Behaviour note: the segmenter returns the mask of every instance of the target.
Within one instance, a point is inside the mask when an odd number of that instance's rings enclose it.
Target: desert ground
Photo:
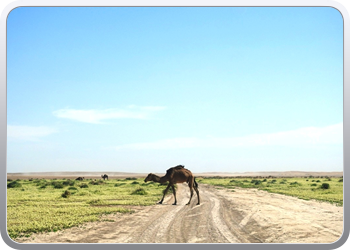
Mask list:
[[[190,205],[185,205],[189,199],[190,193],[186,184],[178,184],[177,197],[178,205],[173,205],[173,194],[168,194],[163,204],[156,204],[152,206],[136,206],[130,207],[136,212],[129,214],[113,214],[104,216],[99,222],[87,223],[78,227],[67,229],[57,232],[35,234],[30,237],[17,239],[18,243],[331,243],[336,241],[341,237],[343,230],[343,207],[324,202],[311,200],[307,201],[293,197],[271,193],[256,189],[245,189],[237,188],[233,190],[219,188],[204,184],[199,185],[201,205],[196,205],[197,199],[195,192]],[[321,176],[325,173],[293,172],[283,172],[278,176]],[[47,174],[33,175],[8,175],[8,178],[48,178]],[[326,176],[343,176],[340,172],[326,173]],[[259,176],[268,176],[274,173],[253,173]],[[116,175],[111,178],[126,178],[121,175]],[[54,178],[65,178],[74,176],[56,176]],[[220,177],[219,173],[210,173],[211,175]],[[97,175],[92,175],[87,178],[101,177]],[[145,177],[145,175],[133,175],[137,177]],[[206,174],[197,174],[203,176]],[[242,176],[245,174],[236,174]]]

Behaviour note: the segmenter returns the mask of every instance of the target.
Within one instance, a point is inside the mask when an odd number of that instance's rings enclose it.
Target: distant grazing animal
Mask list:
[[[163,192],[163,196],[161,200],[157,203],[162,204],[162,203],[167,192],[170,187],[172,187],[173,192],[175,200],[173,204],[173,205],[177,205],[176,193],[174,185],[177,183],[182,183],[187,182],[190,189],[190,198],[187,204],[185,205],[189,205],[191,201],[193,194],[193,189],[195,190],[198,198],[198,202],[197,205],[201,204],[200,203],[200,198],[198,188],[198,183],[196,182],[194,177],[191,171],[187,169],[182,165],[178,165],[176,166],[168,169],[165,176],[161,177],[151,173],[145,178],[144,182],[151,181],[157,182],[163,184],[167,182],[169,182],[168,186],[166,188]]]
[[[76,180],[82,181],[84,178],[85,177],[80,177],[76,178]]]
[[[108,175],[106,174],[100,176],[104,179],[103,180],[107,179],[108,181]]]

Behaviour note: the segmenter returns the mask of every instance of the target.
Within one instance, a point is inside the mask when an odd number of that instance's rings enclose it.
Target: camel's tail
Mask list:
[[[195,179],[195,176],[194,179],[194,184],[196,188],[198,188],[198,184]]]

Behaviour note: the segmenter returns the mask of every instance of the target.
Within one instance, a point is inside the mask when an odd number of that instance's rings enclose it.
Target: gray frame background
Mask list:
[[[48,6],[46,7],[65,6],[69,7],[76,6],[215,6],[232,7],[236,6],[259,7],[267,6],[284,7],[332,7],[338,10],[343,16],[344,32],[344,60],[343,69],[344,75],[343,90],[343,151],[344,155],[343,164],[343,174],[345,179],[350,178],[346,170],[349,166],[350,158],[349,154],[350,138],[350,132],[349,128],[350,122],[350,79],[349,75],[350,71],[350,55],[349,50],[350,46],[350,21],[348,12],[342,5],[337,2],[328,0],[314,1],[310,0],[300,1],[285,0],[281,1],[275,0],[236,0],[232,1],[226,0],[204,0],[200,1],[192,0],[170,0],[166,1],[156,0],[126,0],[110,1],[102,0],[98,1],[94,0],[87,0],[83,1],[75,0],[21,0],[10,3],[2,12],[1,17],[1,34],[0,45],[1,49],[0,68],[0,167],[1,174],[0,203],[0,225],[2,240],[10,247],[16,249],[27,249],[31,250],[50,249],[59,249],[63,248],[72,249],[94,249],[98,248],[105,249],[162,249],[166,248],[175,249],[184,247],[188,247],[194,249],[259,249],[263,250],[272,249],[293,249],[297,248],[304,249],[335,249],[341,247],[347,240],[349,236],[349,222],[350,202],[348,198],[350,183],[343,181],[344,189],[344,224],[343,233],[339,240],[333,243],[323,244],[314,243],[310,244],[299,244],[261,243],[248,244],[250,243],[238,244],[233,243],[227,244],[151,244],[91,243],[67,243],[51,244],[47,243],[35,244],[27,244],[14,242],[7,234],[7,189],[6,185],[7,173],[7,109],[6,42],[6,23],[8,14],[14,9],[18,7],[37,7]]]

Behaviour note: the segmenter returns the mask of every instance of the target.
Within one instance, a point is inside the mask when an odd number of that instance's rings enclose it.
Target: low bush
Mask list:
[[[15,181],[13,181],[7,184],[7,188],[15,188],[22,187],[22,186],[19,182]]]
[[[329,183],[322,183],[321,188],[324,189],[329,189],[330,187]]]
[[[135,195],[146,195],[147,193],[143,188],[139,188],[135,190],[130,194]]]
[[[65,186],[74,186],[75,182],[71,180],[67,179],[69,180],[65,180],[62,184]]]
[[[253,180],[250,182],[256,185],[258,185],[262,183],[262,181],[260,180]]]
[[[137,180],[137,178],[133,177],[129,177],[125,178],[125,180]]]
[[[48,185],[49,184],[45,183],[43,184],[38,188],[41,189],[45,189]]]
[[[59,189],[63,188],[64,187],[62,183],[60,182],[52,182],[51,184],[54,188]]]
[[[94,185],[100,185],[105,184],[105,182],[101,180],[95,181],[94,182],[93,180],[89,182],[89,184]]]
[[[68,190],[64,190],[66,191],[61,195],[63,198],[68,198],[71,194]]]

